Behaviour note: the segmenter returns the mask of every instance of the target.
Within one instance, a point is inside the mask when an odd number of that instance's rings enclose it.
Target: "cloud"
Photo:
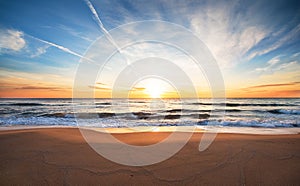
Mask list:
[[[272,84],[267,84],[252,86],[244,88],[243,89],[243,90],[252,89],[264,88],[269,87],[276,87],[287,86],[291,86],[300,84],[300,82],[290,82],[288,83]]]
[[[257,56],[262,56],[260,55],[266,54],[277,49],[281,47],[282,45],[287,44],[292,41],[299,36],[300,32],[300,24],[299,24],[296,26],[290,31],[282,37],[280,38],[275,42],[269,46],[263,49],[261,47],[260,49],[253,52],[249,54],[248,60],[249,59],[251,59]]]
[[[189,15],[190,19],[190,27],[207,46],[215,57],[218,63],[223,67],[229,67],[233,66],[238,63],[242,60],[244,55],[254,47],[268,35],[269,31],[263,26],[256,24],[251,23],[251,19],[244,19],[240,18],[244,15],[237,14],[233,14],[233,12],[237,12],[238,3],[232,3],[224,4],[220,3],[215,4],[213,3],[203,7],[197,13],[193,13]]]
[[[55,86],[51,87],[39,86],[25,86],[16,88],[14,89],[32,90],[46,90],[53,91],[57,91],[69,89],[71,88],[64,88]]]
[[[20,31],[14,30],[9,29],[7,30],[0,29],[0,54],[9,52],[13,51],[17,52],[24,48],[26,44],[26,42],[24,38],[25,33]],[[49,45],[53,47],[57,48],[65,52],[76,56],[81,58],[85,58],[86,59],[85,57],[65,47],[48,41],[37,38],[28,34],[25,35],[28,36],[32,38],[48,45],[48,46],[39,47],[34,54],[31,54],[30,57],[34,58],[46,52],[47,48],[49,48]],[[90,61],[92,60],[88,59],[86,60]]]
[[[109,88],[107,88],[94,85],[95,86],[89,85],[88,87],[93,89],[102,90],[112,90]]]
[[[263,72],[271,70],[272,67],[280,62],[280,57],[282,56],[278,55],[280,56],[276,56],[272,58],[272,59],[267,62],[267,66],[262,68],[256,68],[255,71],[259,72]]]
[[[215,57],[221,68],[226,67],[233,67],[238,64],[249,61],[255,56],[270,52],[274,48],[282,46],[286,42],[293,41],[292,37],[297,38],[298,30],[297,26],[288,33],[287,33],[289,26],[293,23],[289,20],[283,25],[271,20],[269,14],[275,10],[279,10],[278,15],[282,17],[281,13],[283,12],[276,2],[270,7],[264,7],[265,2],[256,1],[247,3],[236,0],[226,2],[222,1],[194,1],[182,2],[178,1],[171,3],[167,1],[153,2],[149,3],[143,2],[128,2],[126,7],[123,3],[115,2],[106,3],[102,2],[95,2],[96,8],[107,7],[103,12],[103,19],[99,15],[90,1],[85,0],[102,32],[106,34],[107,30],[103,26],[104,21],[106,21],[107,27],[111,26],[110,19],[117,18],[124,21],[121,23],[126,23],[126,20],[135,21],[159,19],[176,23],[188,28],[198,36],[207,46]],[[158,7],[162,7],[165,11],[161,11]],[[117,11],[119,15],[113,16]],[[122,49],[124,54],[126,51]],[[106,36],[110,39],[109,35]]]
[[[96,82],[96,84],[101,85],[107,85],[105,84],[100,82]]]
[[[280,63],[280,56],[277,56],[273,58],[267,62],[270,66],[272,66],[278,63],[279,61]]]
[[[87,87],[99,90],[112,90],[111,86],[108,85],[100,82],[96,82],[96,84],[94,85],[90,85]],[[131,91],[143,91],[147,88],[142,87],[132,87]],[[118,88],[128,89],[126,88],[128,87],[123,87],[119,86]]]
[[[297,61],[293,61],[288,63],[282,64],[275,69],[277,71],[285,69],[297,64]]]
[[[297,65],[297,61],[293,61],[286,63],[278,64],[280,63],[280,59],[281,55],[277,56],[276,56],[267,62],[267,66],[259,68],[257,68],[256,67],[255,72],[265,72],[272,73],[276,71],[280,71],[291,67],[292,66]]]
[[[296,57],[300,56],[300,52],[298,52],[294,54],[293,53],[292,57]]]
[[[66,72],[61,75],[48,73],[39,73],[41,72],[33,73],[26,72],[11,70],[0,69],[0,85],[5,84],[9,85],[10,84],[15,87],[20,87],[33,86],[31,85],[37,86],[38,83],[38,86],[49,87],[57,86],[60,87],[71,87],[68,85],[72,85],[73,79],[71,78],[66,77]],[[55,70],[58,71],[59,69]]]
[[[89,85],[88,87],[93,89],[102,90],[111,90],[111,87],[106,84],[100,82],[96,82],[96,84],[94,85]]]
[[[23,32],[15,30],[10,29],[4,30],[5,29],[0,29],[0,53],[5,53],[13,51],[17,52],[18,51],[19,51],[25,47],[26,43],[25,39],[22,37],[24,36]]]
[[[133,86],[132,91],[143,91],[147,88],[141,87],[134,87]]]
[[[82,33],[77,31],[72,28],[68,27],[64,25],[59,25],[58,27],[63,30],[67,32],[73,36],[80,38],[89,42],[93,42],[94,41],[85,35],[87,34]]]
[[[33,54],[29,57],[33,58],[37,57],[47,52],[45,51],[50,47],[48,46],[45,46],[37,48],[36,53]]]

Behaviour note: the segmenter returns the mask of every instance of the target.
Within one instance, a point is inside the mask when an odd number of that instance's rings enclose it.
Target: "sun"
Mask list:
[[[152,98],[160,98],[162,93],[164,92],[164,88],[160,80],[154,79],[151,78],[150,80],[149,78],[147,82],[145,82],[145,91],[143,91],[147,94]]]
[[[161,98],[163,93],[165,92],[166,87],[165,83],[161,80],[156,79],[152,78],[151,78],[144,80],[144,82],[143,83],[145,88],[144,92],[152,98]]]
[[[155,99],[159,98],[164,99],[162,98],[176,97],[177,99],[178,95],[176,89],[174,89],[170,83],[163,79],[150,77],[150,78],[143,79],[138,82],[131,88],[129,93],[129,97],[134,98],[148,98]]]
[[[160,98],[163,91],[159,88],[161,87],[155,86],[151,87],[147,87],[145,91],[151,98]]]

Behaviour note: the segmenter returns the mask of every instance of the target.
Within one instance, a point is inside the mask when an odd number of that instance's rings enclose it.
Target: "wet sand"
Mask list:
[[[46,129],[33,129],[0,131],[0,185],[300,185],[300,135],[257,135],[235,134],[218,134],[215,140],[209,148],[202,153],[197,150],[202,133],[195,133],[182,150],[169,159],[157,164],[140,167],[135,167],[120,165],[110,161],[99,155],[86,143],[78,129],[74,128],[50,128]],[[135,133],[122,133],[114,134],[116,138],[129,144],[138,145],[147,145],[156,143],[167,137],[171,133],[165,132],[137,132]],[[95,135],[100,134],[94,131]]]

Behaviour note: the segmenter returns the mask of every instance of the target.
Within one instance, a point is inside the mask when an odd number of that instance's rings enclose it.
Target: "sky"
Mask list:
[[[88,60],[86,54],[90,51],[90,46],[101,38],[105,38],[117,49],[118,39],[110,38],[109,32],[125,24],[139,21],[154,20],[169,22],[184,27],[199,38],[209,50],[216,61],[222,73],[227,97],[300,97],[300,1],[280,0],[271,1],[267,0],[219,1],[210,0],[202,1],[155,1],[135,1],[69,0],[54,0],[50,1],[40,0],[0,0],[0,97],[72,97],[73,84],[80,61]],[[127,47],[125,52],[142,56],[164,55],[171,58],[178,66],[182,65],[185,72],[191,76],[199,96],[209,96],[209,88],[208,84],[200,73],[194,70],[193,65],[187,58],[181,58],[179,52],[160,44],[144,43],[135,46]],[[181,87],[173,87],[162,80],[154,80],[150,78],[137,82],[131,90],[133,97],[157,97],[165,95],[167,97],[176,97],[176,89],[187,89],[182,82]],[[121,58],[117,56],[109,61],[112,65],[107,73],[93,84],[86,85],[86,88],[97,90],[97,97],[110,97],[115,78],[121,67],[118,62]],[[147,32],[147,28],[142,27],[137,32]],[[191,96],[188,92],[181,96],[186,97]]]

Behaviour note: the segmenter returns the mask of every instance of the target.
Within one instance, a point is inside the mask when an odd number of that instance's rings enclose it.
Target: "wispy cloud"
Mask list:
[[[16,89],[31,90],[44,90],[55,91],[59,91],[63,90],[72,89],[70,88],[63,87],[51,86],[52,87],[44,86],[25,86],[21,87],[14,88]]]
[[[282,70],[288,68],[289,68],[295,65],[297,65],[297,61],[293,61],[291,62],[282,64],[275,69],[278,71]]]
[[[287,69],[295,65],[297,65],[298,62],[296,61],[292,61],[284,63],[281,63],[280,58],[282,56],[277,56],[273,58],[267,62],[267,66],[258,68],[255,69],[254,72],[268,73],[272,73],[277,71],[281,71],[282,70]]]
[[[268,8],[262,8],[262,3],[254,1],[247,6],[239,1],[227,1],[229,2],[219,1],[187,2],[177,2],[171,3],[165,1],[146,3],[134,2],[128,2],[129,7],[124,7],[124,3],[114,2],[108,3],[100,2],[96,5],[108,6],[111,5],[115,8],[108,7],[108,11],[103,8],[103,13],[106,23],[109,24],[111,16],[117,12],[123,20],[137,21],[151,19],[159,19],[169,21],[180,24],[187,27],[197,35],[207,46],[215,57],[218,63],[223,67],[233,67],[244,62],[247,62],[256,56],[266,54],[274,49],[279,47],[293,40],[297,35],[299,30],[297,26],[288,33],[287,25],[291,23],[288,22],[284,25],[277,26],[276,21],[270,21],[268,11],[273,11],[272,7]],[[108,33],[103,25],[103,21],[89,0],[85,0],[102,32],[106,35]],[[162,11],[157,7],[162,7],[167,11]],[[124,50],[125,57],[127,57],[126,50]],[[106,38],[111,39],[109,35]],[[271,37],[271,42],[265,42],[270,40]],[[262,12],[263,9],[267,12]],[[274,7],[281,8],[276,6]]]
[[[254,69],[256,70],[254,71],[261,72],[269,71],[272,67],[280,62],[280,57],[282,56],[278,55],[280,56],[276,56],[272,58],[272,59],[267,62],[267,66]]]
[[[46,53],[46,51],[49,47],[49,45],[48,45],[41,47],[37,48],[36,52],[30,55],[32,56],[29,57],[33,58],[37,57],[45,53]]]
[[[60,97],[69,97],[73,94],[71,93],[72,87],[72,80],[66,77],[53,74],[39,73],[30,73],[15,71],[7,71],[0,68],[0,77],[1,75],[0,82],[1,86],[0,87],[1,91],[0,92],[0,97],[55,97],[59,96]]]
[[[242,61],[244,55],[266,37],[269,32],[266,28],[260,25],[251,23],[251,20],[247,19],[241,19],[241,15],[232,14],[237,11],[236,10],[239,3],[238,2],[228,3],[229,4],[221,3],[208,3],[208,5],[204,6],[200,10],[195,13],[185,13],[189,15],[191,28],[208,47],[211,51],[220,65],[223,67],[231,67],[238,63]]]
[[[24,33],[20,31],[16,30],[8,29],[0,29],[0,54],[3,53],[5,53],[13,51],[19,51],[25,47],[26,43],[25,39],[22,37],[24,37]]]
[[[57,27],[67,32],[71,35],[87,41],[90,42],[94,41],[85,35],[87,34],[84,34],[75,30],[72,28],[68,27],[64,25],[60,25]]]
[[[72,84],[73,79],[72,78],[68,78],[63,75],[54,74],[46,73],[35,73],[23,72],[11,70],[5,70],[0,68],[0,84],[2,85],[6,84],[8,85],[12,85],[13,87],[17,87],[36,86],[37,84],[40,86],[45,86],[49,87],[50,86],[54,86],[65,87]]]
[[[111,90],[110,88],[102,87],[94,85],[93,87],[93,85],[89,85],[88,87],[93,89],[102,90],[108,91]]]
[[[102,90],[108,90],[106,91],[111,90],[111,87],[108,85],[104,83],[98,82],[96,82],[95,85],[89,85],[88,87],[93,89]]]
[[[112,90],[112,87],[111,86],[104,83],[98,82],[97,81],[95,85],[90,85],[87,87],[99,90]],[[143,87],[133,87],[132,86],[131,91],[143,91],[147,88]],[[119,85],[118,90],[119,88],[126,89],[127,91],[128,87],[120,87]]]
[[[107,85],[105,84],[100,82],[96,82],[97,85]]]
[[[143,91],[147,89],[143,87],[142,87],[134,87],[133,86],[132,91]]]
[[[266,54],[277,49],[283,45],[289,43],[289,42],[295,40],[293,39],[298,37],[300,33],[300,24],[299,24],[296,26],[290,31],[282,37],[275,42],[268,46],[263,49],[259,48],[261,49],[255,50],[256,51],[250,53],[248,58],[251,59],[257,56],[262,56],[260,55]]]
[[[279,61],[280,63],[280,56],[277,56],[273,58],[267,62],[268,64],[272,66],[278,63]]]
[[[292,57],[296,57],[300,56],[300,52],[298,52],[294,54],[293,53]]]
[[[243,89],[243,90],[252,89],[256,89],[270,87],[276,87],[289,86],[300,85],[300,82],[288,82],[290,83],[286,83],[272,84],[267,84],[252,86],[244,88]]]

